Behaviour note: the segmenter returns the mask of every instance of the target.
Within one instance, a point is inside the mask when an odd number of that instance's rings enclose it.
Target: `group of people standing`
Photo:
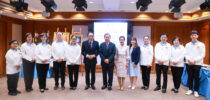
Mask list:
[[[67,65],[68,69],[70,90],[76,90],[78,81],[78,77],[79,67],[81,63],[81,53],[84,57],[86,86],[85,85],[85,90],[91,88],[94,90],[96,89],[95,85],[95,74],[97,59],[98,54],[101,59],[103,82],[102,90],[106,89],[112,90],[113,75],[114,71],[114,67],[116,67],[116,74],[118,81],[118,90],[124,90],[124,85],[125,79],[128,75],[130,79],[130,84],[128,87],[135,90],[137,79],[140,75],[140,69],[141,67],[143,86],[140,88],[145,90],[149,89],[151,68],[153,60],[153,56],[155,56],[156,84],[157,85],[154,91],[157,91],[161,89],[161,71],[163,74],[163,78],[162,93],[166,93],[167,85],[167,75],[170,62],[173,79],[174,88],[170,90],[177,94],[181,83],[181,77],[183,70],[185,61],[187,66],[189,89],[186,93],[188,95],[192,94],[194,89],[194,96],[199,97],[198,91],[199,89],[199,74],[205,55],[205,46],[202,42],[198,41],[198,32],[193,30],[190,36],[192,40],[191,42],[187,43],[185,47],[182,44],[181,46],[179,37],[175,37],[172,41],[173,45],[171,46],[167,41],[168,35],[164,33],[159,36],[161,41],[156,44],[153,52],[153,47],[150,43],[150,36],[143,36],[144,45],[138,46],[136,37],[132,37],[131,41],[129,46],[126,45],[124,36],[120,36],[119,39],[120,44],[116,46],[110,40],[111,36],[108,32],[104,36],[105,41],[99,45],[99,43],[93,39],[93,33],[91,32],[88,33],[88,39],[82,43],[82,48],[77,42],[77,37],[73,35],[71,38],[71,43],[69,44],[65,42],[62,38],[62,33],[60,32],[57,33],[57,40],[52,43],[52,45],[48,44],[47,41],[48,39],[47,34],[43,33],[41,35],[41,43],[35,45],[32,41],[32,34],[28,33],[26,35],[26,42],[21,45],[21,49],[20,51],[17,49],[18,45],[18,40],[11,40],[8,44],[12,47],[8,51],[5,57],[6,57],[7,83],[8,85],[9,95],[16,95],[20,93],[17,89],[17,83],[18,83],[20,67],[23,65],[24,78],[26,91],[29,92],[33,90],[32,86],[33,82],[34,68],[36,62],[36,69],[37,67],[39,88],[42,93],[48,89],[46,86],[46,77],[49,66],[50,59],[53,59],[53,70],[54,74],[55,84],[54,90],[57,90],[59,87],[59,75],[61,75],[61,89],[65,89],[65,71]],[[193,81],[195,78],[195,85],[193,90]],[[90,72],[91,74],[91,80],[90,77]]]

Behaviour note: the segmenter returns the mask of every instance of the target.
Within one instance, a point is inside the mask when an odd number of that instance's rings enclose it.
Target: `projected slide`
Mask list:
[[[106,33],[110,33],[111,35],[111,42],[116,43],[114,44],[119,45],[119,37],[121,36],[125,36],[126,42],[125,40],[125,44],[127,44],[127,33],[128,23],[126,22],[94,22],[94,39],[99,42],[100,45],[103,41],[104,43],[104,34]]]

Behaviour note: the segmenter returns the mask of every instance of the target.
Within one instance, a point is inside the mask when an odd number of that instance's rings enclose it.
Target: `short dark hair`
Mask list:
[[[190,34],[190,35],[194,34],[198,34],[199,33],[195,30],[192,30]]]
[[[72,39],[73,38],[77,38],[77,36],[76,35],[72,35],[71,38]]]
[[[119,41],[122,37],[125,41],[125,37],[124,36],[120,36],[119,39]]]
[[[144,37],[143,35],[143,40],[145,37],[149,37],[147,38],[150,39],[149,35],[145,35]]]
[[[164,35],[166,35],[167,38],[169,36],[165,33],[162,33],[160,36],[160,37]]]
[[[176,36],[172,39],[172,43],[176,40],[178,40],[180,43],[180,38],[177,36]]]
[[[33,39],[33,35],[30,33],[26,33],[25,35],[25,39],[29,36],[31,35]]]
[[[47,33],[41,33],[40,37],[41,36],[42,37],[45,36],[48,40],[48,36]]]
[[[19,43],[18,44],[20,43],[16,40],[11,40],[10,42],[9,40],[9,45],[10,45],[15,42]]]

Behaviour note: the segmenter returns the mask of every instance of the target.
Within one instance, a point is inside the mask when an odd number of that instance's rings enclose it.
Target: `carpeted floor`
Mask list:
[[[118,85],[116,76],[114,77],[113,86],[113,90],[111,91],[105,90],[101,90],[102,82],[102,74],[97,72],[96,77],[96,83],[95,85],[97,89],[95,91],[91,89],[87,90],[84,90],[85,84],[85,77],[81,75],[81,72],[79,76],[79,82],[77,90],[73,91],[74,90],[69,90],[69,83],[68,85],[69,80],[67,76],[65,85],[66,89],[64,90],[59,89],[55,91],[54,89],[53,91],[54,84],[54,80],[53,78],[47,79],[47,86],[50,90],[43,92],[45,93],[40,93],[38,87],[38,83],[37,79],[34,80],[33,89],[35,90],[29,93],[26,92],[24,86],[24,82],[23,78],[20,78],[18,86],[18,91],[19,89],[22,93],[16,96],[9,96],[8,94],[6,82],[6,77],[0,78],[0,100],[204,100],[206,99],[202,96],[198,97],[200,98],[196,98],[192,95],[190,96],[184,95],[187,90],[187,88],[183,86],[181,86],[178,94],[176,94],[169,90],[174,87],[173,86],[172,78],[171,75],[168,75],[168,84],[167,93],[163,94],[162,94],[161,90],[156,92],[152,90],[156,87],[155,82],[155,78],[156,80],[155,74],[151,74],[151,82],[149,90],[145,91],[146,90],[141,90],[140,88],[142,85],[142,81],[140,76],[138,79],[137,84],[137,88],[134,90],[128,89],[127,87],[129,84],[129,79],[127,76],[125,84],[125,89],[126,90],[122,91],[117,90]]]

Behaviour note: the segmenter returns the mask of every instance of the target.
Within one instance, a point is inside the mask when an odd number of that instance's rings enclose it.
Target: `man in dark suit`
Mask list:
[[[93,40],[93,33],[91,32],[89,33],[88,34],[88,40],[83,42],[82,47],[82,54],[84,57],[85,68],[86,74],[86,85],[85,90],[86,90],[91,87],[94,91],[96,89],[94,85],[95,81],[95,71],[97,60],[96,58],[99,52],[99,43],[97,41]],[[90,78],[89,76],[91,70],[91,84],[90,82]]]
[[[104,36],[105,42],[101,43],[99,50],[99,53],[101,58],[101,62],[103,74],[103,85],[101,89],[102,89],[102,90],[107,88],[107,86],[108,86],[108,90],[112,90],[113,73],[114,65],[114,57],[116,52],[116,48],[114,43],[110,42],[110,39],[111,37],[109,33],[106,33]],[[107,72],[108,74],[108,84],[107,83]]]

